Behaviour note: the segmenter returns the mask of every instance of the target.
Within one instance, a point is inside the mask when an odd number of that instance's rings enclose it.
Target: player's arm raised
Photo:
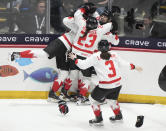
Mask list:
[[[68,28],[74,32],[78,31],[76,30],[78,29],[76,23],[75,25],[74,17],[65,17],[63,20],[64,25]]]
[[[85,14],[85,9],[83,8],[81,8],[77,10],[74,14],[74,20],[75,24],[79,27],[81,27],[85,25],[86,25],[86,21],[83,17],[84,12]]]

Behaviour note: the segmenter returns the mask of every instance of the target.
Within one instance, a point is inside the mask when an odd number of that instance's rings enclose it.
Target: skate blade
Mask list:
[[[104,126],[103,122],[101,123],[89,123],[90,126],[99,127],[100,127]]]
[[[49,98],[48,97],[47,102],[55,103],[57,103],[61,100],[60,99]]]
[[[123,119],[120,120],[113,120],[115,121],[111,120],[109,121],[114,124],[116,123],[120,123],[118,124],[123,123]]]
[[[72,102],[77,102],[77,100],[73,98],[68,99]]]
[[[69,102],[71,100],[65,97],[60,95],[60,97],[59,95],[60,100],[65,100],[63,101]]]
[[[76,105],[79,106],[83,106],[90,105],[90,104],[89,100],[88,102],[81,103],[83,102],[77,101],[76,100]]]

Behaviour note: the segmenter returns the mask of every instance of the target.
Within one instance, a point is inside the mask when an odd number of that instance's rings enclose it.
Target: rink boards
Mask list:
[[[0,52],[1,58],[1,62],[0,67],[4,67],[4,71],[0,70],[0,74],[6,72],[11,75],[1,76],[0,81],[1,84],[0,89],[0,99],[15,99],[19,98],[28,99],[47,99],[48,95],[48,92],[51,87],[53,81],[47,81],[47,78],[51,78],[53,76],[45,71],[50,69],[55,71],[58,75],[58,71],[56,67],[55,59],[51,59],[51,60],[39,58],[26,60],[14,61],[12,62],[8,60],[8,53],[15,51],[23,51],[29,49],[35,49],[40,50],[45,46],[42,46],[38,48],[0,48]],[[120,102],[125,102],[148,103],[159,103],[166,104],[166,91],[164,86],[161,87],[159,83],[159,77],[161,72],[166,64],[165,57],[166,59],[166,52],[154,52],[142,50],[143,51],[131,50],[122,50],[117,48],[113,48],[115,52],[117,52],[121,57],[130,62],[143,68],[143,72],[140,73],[136,71],[132,71],[124,68],[122,68],[122,81],[123,85],[119,99]],[[76,80],[72,87],[71,92],[75,92],[77,85]],[[40,76],[40,74],[44,74],[45,72],[45,76]],[[9,73],[13,71],[13,75]],[[11,66],[5,66],[9,64]]]

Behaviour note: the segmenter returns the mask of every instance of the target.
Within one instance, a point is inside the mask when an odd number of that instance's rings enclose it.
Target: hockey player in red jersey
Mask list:
[[[72,53],[69,54],[69,58],[70,58],[75,61],[75,63],[78,67],[82,69],[86,69],[92,66],[94,67],[99,81],[97,86],[94,89],[89,97],[90,102],[96,118],[89,121],[90,126],[91,125],[95,125],[102,126],[103,124],[103,120],[102,113],[100,107],[100,103],[104,101],[106,99],[113,111],[115,115],[115,116],[110,117],[110,121],[122,120],[123,118],[120,108],[120,107],[117,100],[122,86],[121,83],[121,77],[119,67],[121,66],[125,66],[131,69],[132,70],[142,71],[142,68],[140,67],[127,62],[120,58],[115,52],[109,51],[109,45],[108,41],[104,40],[103,40],[99,42],[98,47],[99,52],[95,53],[89,57],[85,60],[78,59],[76,55]]]

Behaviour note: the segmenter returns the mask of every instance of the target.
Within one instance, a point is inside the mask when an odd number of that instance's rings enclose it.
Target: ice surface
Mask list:
[[[112,111],[107,104],[101,106],[102,111],[104,120],[104,127],[97,127],[89,126],[88,121],[94,117],[94,115],[90,105],[78,106],[74,103],[68,103],[69,109],[69,113],[65,116],[59,113],[58,107],[56,103],[49,103],[45,100],[7,100],[0,100],[0,131],[166,131],[166,105],[137,104],[125,103],[120,103],[120,104],[124,119],[122,123],[111,123],[108,118],[113,115]],[[145,117],[143,126],[137,129],[135,126],[136,119],[138,115],[144,115]]]

